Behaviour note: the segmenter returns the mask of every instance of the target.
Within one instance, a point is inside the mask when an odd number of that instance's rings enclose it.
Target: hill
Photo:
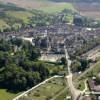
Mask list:
[[[17,5],[15,6],[21,7],[27,9],[35,9],[42,10],[47,12],[51,11],[49,12],[52,12],[60,11],[66,8],[67,9],[74,9],[71,3],[59,2],[55,2],[55,0],[54,1],[52,0],[7,0],[3,1],[5,0],[0,0],[1,1],[7,3],[11,3]]]
[[[39,20],[44,16],[45,18],[45,16],[47,17],[42,20],[47,20],[48,17],[48,14],[52,14],[57,13],[55,12],[60,12],[65,9],[69,9],[74,10],[74,8],[71,3],[61,3],[53,2],[49,0],[7,0],[3,1],[5,0],[0,0],[0,32],[8,31],[10,30],[14,31],[12,30],[17,30],[23,26],[21,25],[26,26],[27,26],[34,23],[35,25],[35,23],[37,24],[39,23]],[[30,19],[34,16],[39,16],[40,19],[39,18],[37,22],[36,20],[35,22]],[[38,15],[39,13],[37,12],[41,12],[43,11],[44,13],[42,13],[39,15]],[[46,15],[44,14],[47,13],[49,13]],[[43,21],[41,22],[45,22],[47,21]],[[34,26],[33,24],[32,26]]]
[[[60,11],[64,9],[73,9],[71,10],[75,9],[79,12],[84,16],[95,18],[100,19],[100,5],[99,7],[100,3],[100,0],[7,0],[3,1],[5,0],[0,0],[1,1],[3,2],[15,4],[16,6],[21,7],[27,9],[36,9],[41,10],[45,12],[54,13]]]

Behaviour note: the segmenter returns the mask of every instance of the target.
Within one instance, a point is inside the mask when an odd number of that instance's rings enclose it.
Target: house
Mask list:
[[[92,91],[96,92],[100,92],[100,85],[96,85],[96,80],[90,79],[89,78],[87,82],[88,82],[89,89]]]

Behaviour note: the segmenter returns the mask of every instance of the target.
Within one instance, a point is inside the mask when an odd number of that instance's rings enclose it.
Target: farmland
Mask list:
[[[40,10],[51,13],[54,12],[62,11],[64,9],[72,9],[73,10],[74,9],[71,3],[60,2],[60,3],[47,0],[7,0],[4,2],[9,2],[14,4],[18,6],[19,7],[21,7],[27,9],[35,9]],[[0,0],[2,1],[4,0]]]
[[[100,3],[75,3],[74,6],[75,9],[80,12],[81,15],[93,18],[98,19],[100,19],[100,5],[99,7]]]
[[[34,100],[47,100],[48,99],[49,100],[59,93],[64,90],[66,86],[63,78],[57,77],[59,78],[54,78],[50,80],[44,84],[38,87],[32,91],[29,92],[27,97],[23,97],[18,100],[24,100],[25,98],[29,99],[27,98]],[[67,91],[66,89],[65,91]]]
[[[66,0],[61,1],[59,0],[5,0],[5,2],[7,2],[11,3],[17,6],[18,7],[24,8],[29,10],[30,9],[35,9],[43,11],[47,13],[53,13],[63,11],[61,10],[65,9],[78,10],[76,11],[80,12],[81,15],[93,18],[100,19],[100,8],[99,4],[100,5],[98,1],[98,3],[92,2],[85,3],[87,2],[87,0],[83,2],[82,0],[75,0],[77,1],[72,3],[72,1]],[[1,1],[3,1],[4,3],[4,0],[0,0]]]

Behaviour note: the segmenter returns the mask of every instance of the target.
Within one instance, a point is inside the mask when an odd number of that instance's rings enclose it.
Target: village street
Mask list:
[[[64,45],[65,52],[65,56],[68,63],[67,66],[68,64],[67,68],[68,66],[68,74],[70,74],[66,76],[68,84],[69,87],[74,100],[77,100],[78,96],[79,97],[81,93],[82,92],[78,90],[74,87],[72,79],[73,75],[71,72],[70,68],[71,64],[71,59],[70,61],[69,57],[66,47]]]

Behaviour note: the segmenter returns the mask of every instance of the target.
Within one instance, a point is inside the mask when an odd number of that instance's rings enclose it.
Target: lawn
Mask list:
[[[50,80],[44,84],[35,89],[29,93],[28,94],[27,98],[33,100],[49,100],[59,93],[60,92],[66,87],[65,83],[64,78],[54,78]],[[20,100],[23,100],[27,97],[23,98],[18,99]]]
[[[80,80],[82,81],[79,81],[78,85],[78,89],[82,91],[85,89],[85,84],[84,80]]]
[[[11,100],[15,97],[19,95],[21,93],[16,93],[16,94],[8,92],[7,91],[6,89],[0,89],[0,100]]]

